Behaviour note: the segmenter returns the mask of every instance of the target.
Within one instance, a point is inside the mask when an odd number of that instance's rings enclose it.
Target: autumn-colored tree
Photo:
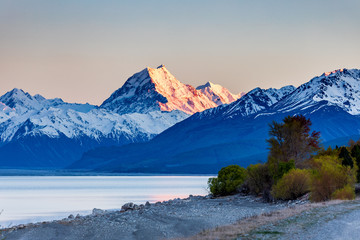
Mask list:
[[[270,137],[267,141],[269,145],[269,150],[268,161],[271,173],[278,178],[284,173],[279,174],[279,166],[289,163],[293,160],[295,164],[295,167],[298,167],[315,152],[320,149],[319,142],[320,133],[315,131],[311,132],[310,128],[312,124],[311,121],[302,115],[298,115],[296,116],[289,116],[285,118],[281,124],[275,121],[268,125],[270,128],[269,133]]]

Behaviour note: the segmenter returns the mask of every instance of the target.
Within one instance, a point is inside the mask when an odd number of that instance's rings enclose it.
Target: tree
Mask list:
[[[342,165],[346,166],[350,166],[352,168],[354,167],[353,163],[353,159],[351,157],[349,152],[346,147],[341,147],[340,149],[339,158],[342,159]]]
[[[356,163],[358,167],[358,169],[359,169],[360,169],[360,150],[360,145],[356,144],[357,145],[354,145],[351,151],[351,155],[354,159],[355,158]],[[360,170],[357,170],[357,182],[360,182]]]
[[[237,165],[231,165],[221,169],[218,173],[218,177],[214,178],[210,178],[208,181],[208,185],[211,193],[215,195],[218,195],[223,196],[235,193],[238,188],[242,185],[246,177],[246,169]]]
[[[310,134],[310,128],[312,124],[310,120],[301,115],[295,116],[289,116],[283,119],[283,123],[278,123],[274,121],[269,125],[270,129],[269,131],[270,139],[267,140],[270,150],[268,158],[271,162],[279,163],[282,162],[288,162],[293,159],[297,168],[302,162],[310,157],[310,155],[320,149],[319,145],[319,141],[320,133],[315,131]]]

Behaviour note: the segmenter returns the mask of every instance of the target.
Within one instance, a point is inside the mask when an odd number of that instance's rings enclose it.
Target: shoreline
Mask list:
[[[150,236],[150,239],[165,239],[191,237],[201,232],[205,229],[212,229],[223,226],[230,225],[242,220],[283,209],[293,207],[297,205],[303,205],[309,202],[305,200],[273,203],[264,203],[259,198],[237,194],[230,196],[218,198],[211,198],[209,195],[205,196],[192,196],[182,199],[178,198],[166,201],[136,205],[129,203],[125,204],[121,210],[109,211],[94,208],[92,214],[84,216],[79,215],[75,216],[71,215],[67,218],[46,222],[23,224],[1,230],[8,240],[25,238],[30,239],[116,239],[121,233],[122,239],[145,239]]]
[[[77,170],[55,169],[51,170],[47,169],[14,169],[0,168],[0,177],[17,176],[21,177],[26,176],[137,176],[135,177],[144,176],[193,176],[191,177],[198,176],[204,176],[213,177],[217,175],[217,173],[211,174],[181,174],[159,173],[122,173],[100,172],[95,172],[84,170]]]
[[[271,236],[273,234],[278,235],[284,234],[283,232],[279,232],[273,226],[290,218],[303,214],[305,212],[311,211],[315,209],[324,208],[334,205],[341,204],[348,201],[342,200],[332,200],[327,202],[309,203],[298,205],[293,207],[285,208],[268,213],[252,216],[248,218],[243,219],[234,224],[217,227],[213,229],[208,229],[201,232],[193,236],[185,238],[179,238],[175,240],[199,240],[203,239],[212,240],[220,239],[227,240],[236,239],[240,238],[243,239],[266,238],[267,234]],[[269,226],[273,228],[270,232],[266,226]]]

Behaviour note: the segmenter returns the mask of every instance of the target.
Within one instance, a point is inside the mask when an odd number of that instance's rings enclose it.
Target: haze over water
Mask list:
[[[176,198],[184,198],[190,195],[207,195],[206,187],[209,176],[5,176],[0,176],[0,207],[3,211],[0,217],[0,223],[1,227],[5,227],[25,223],[59,219],[67,217],[72,213],[75,217],[78,213],[81,215],[90,214],[93,208],[108,209],[120,209],[122,205],[128,202],[132,202],[136,204],[145,204],[146,200],[151,203]]]

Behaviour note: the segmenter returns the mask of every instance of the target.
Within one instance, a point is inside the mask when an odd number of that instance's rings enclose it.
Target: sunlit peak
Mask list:
[[[325,72],[324,74],[325,76],[329,76],[331,74],[338,72],[343,72],[344,69],[342,68],[340,69],[339,69],[329,72]]]

